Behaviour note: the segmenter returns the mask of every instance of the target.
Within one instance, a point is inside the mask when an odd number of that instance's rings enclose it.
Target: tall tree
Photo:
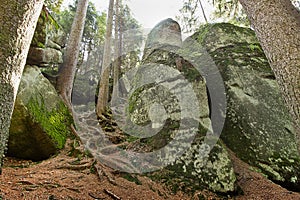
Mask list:
[[[0,95],[1,93],[0,102],[0,110],[1,114],[0,119],[0,169],[2,165],[2,160],[6,149],[9,132],[9,128],[15,100],[20,81],[25,64],[27,55],[34,32],[37,22],[40,13],[44,2],[44,0],[24,0],[20,1],[16,0],[2,0],[0,7]]]
[[[108,103],[109,95],[109,77],[110,73],[111,55],[111,39],[112,35],[113,17],[114,0],[110,0],[109,3],[109,7],[107,20],[107,24],[105,42],[104,52],[102,66],[100,82],[99,89],[97,104],[96,108],[96,112],[98,116],[99,117],[103,117],[103,114],[105,114]]]
[[[99,13],[96,9],[95,5],[90,1],[87,10],[86,18],[83,33],[78,61],[77,68],[77,72],[86,73],[84,72],[95,66],[95,62],[98,65],[99,62],[96,62],[95,60],[96,56],[98,61],[103,53],[99,50],[103,49],[98,47],[103,44],[105,35],[106,23],[106,12]],[[69,38],[71,31],[72,22],[74,21],[74,17],[77,9],[78,2],[76,0],[73,5],[70,5],[65,9],[58,14],[56,16],[58,22],[61,26],[65,34],[66,38]]]
[[[121,23],[120,9],[121,0],[116,0],[115,7],[115,24],[114,28],[115,30],[114,37],[115,35],[114,48],[114,58],[113,77],[113,85],[114,87],[118,85],[117,83],[118,83],[120,72],[121,59],[122,41]]]
[[[79,0],[74,20],[72,26],[69,39],[67,44],[67,48],[64,56],[64,60],[62,65],[59,70],[59,74],[57,80],[57,89],[62,98],[71,111],[72,110],[71,97],[73,85],[78,59],[79,52],[80,48],[82,35],[83,33],[86,16],[88,4],[88,0]]]
[[[80,53],[80,57],[79,62],[83,64],[87,57],[90,57],[91,54],[96,47],[97,46],[101,45],[104,41],[105,32],[106,20],[106,13],[101,13],[101,16],[97,11],[95,5],[91,2],[89,2],[88,8],[87,10],[86,21],[83,33],[82,42]],[[79,64],[78,68],[82,67]]]
[[[276,79],[282,91],[284,99],[292,117],[294,120],[294,125],[298,138],[298,148],[300,153],[300,52],[300,12],[292,4],[290,0],[239,0],[245,10],[259,40],[266,55],[271,67],[275,74]]]

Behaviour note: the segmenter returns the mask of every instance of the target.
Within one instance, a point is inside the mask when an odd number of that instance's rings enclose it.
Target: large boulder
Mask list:
[[[8,145],[8,155],[24,159],[36,160],[34,161],[45,159],[58,152],[58,150],[63,148],[67,137],[69,134],[69,127],[72,119],[66,107],[57,94],[55,89],[47,79],[43,77],[43,76],[38,68],[34,66],[26,66],[23,73],[16,100],[11,122]]]
[[[204,26],[196,33],[191,38],[203,46],[209,53],[218,67],[219,71],[222,75],[226,89],[227,101],[227,112],[225,125],[221,137],[228,147],[234,151],[241,159],[257,167],[272,180],[290,188],[300,190],[300,167],[299,156],[296,145],[295,132],[292,127],[292,121],[282,99],[281,94],[273,73],[254,33],[251,29],[238,27],[230,24],[222,23]],[[201,57],[195,58],[194,59],[201,62]],[[191,46],[187,42],[186,46]]]
[[[169,163],[166,167],[157,171],[147,174],[151,177],[156,180],[162,181],[176,190],[183,190],[187,192],[192,192],[203,189],[208,189],[216,192],[225,193],[236,191],[236,179],[232,165],[227,152],[221,142],[216,143],[213,149],[204,142],[211,131],[211,123],[209,117],[209,110],[207,93],[205,80],[189,61],[180,56],[181,38],[181,32],[179,24],[170,18],[161,22],[149,33],[141,66],[137,69],[133,78],[128,78],[131,82],[129,105],[128,111],[130,115],[130,120],[136,125],[142,126],[144,130],[135,129],[129,125],[124,129],[134,132],[143,133],[148,130],[150,136],[137,141],[130,147],[139,152],[146,152],[164,149],[162,154],[163,163]],[[183,154],[178,154],[183,149]]]

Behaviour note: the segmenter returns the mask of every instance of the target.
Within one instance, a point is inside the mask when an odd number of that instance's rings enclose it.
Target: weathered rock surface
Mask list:
[[[132,88],[130,89],[129,110],[131,121],[138,125],[143,126],[143,130],[148,129],[151,134],[156,133],[150,137],[144,138],[133,145],[134,151],[152,151],[164,148],[163,162],[171,164],[161,170],[148,174],[153,178],[164,182],[175,189],[187,191],[194,191],[198,189],[209,189],[216,192],[220,192],[224,193],[236,191],[236,178],[227,152],[221,142],[216,143],[212,151],[209,145],[204,142],[207,132],[210,132],[210,125],[208,100],[205,81],[200,74],[189,61],[184,59],[180,56],[181,36],[181,31],[178,23],[171,19],[167,19],[159,23],[150,33],[146,44],[142,66],[138,68],[132,81]],[[183,155],[177,153],[184,148],[186,148]],[[133,132],[143,133],[139,129]],[[178,140],[174,142],[176,136]],[[173,142],[173,145],[167,146]]]
[[[181,29],[178,23],[174,23],[174,22],[175,21],[170,18],[167,19],[162,21],[155,26],[148,35],[144,50],[143,57],[143,59],[147,58],[152,51],[157,48],[160,48],[165,45],[170,45],[176,47],[180,47],[182,43],[181,30]]]
[[[274,75],[262,50],[252,30],[235,26],[230,24],[213,24],[201,28],[199,32],[195,33],[192,38],[205,47],[217,65],[224,80],[227,96],[227,112],[225,125],[221,137],[228,147],[232,149],[240,158],[252,165],[257,167],[272,180],[294,189],[300,190],[299,184],[300,174],[300,164],[295,139],[295,133],[292,127],[292,122],[283,101],[276,81]]]
[[[65,45],[65,37],[63,32],[57,27],[56,27],[55,23],[50,20],[51,16],[46,9],[43,9],[41,14],[38,20],[37,26],[31,44],[27,58],[27,65],[35,65],[43,68],[42,70],[46,71],[50,71],[57,70],[58,65],[63,62],[62,54],[62,50]]]
[[[46,78],[44,78],[39,69],[33,66],[26,66],[23,74],[18,92],[14,110],[11,122],[10,133],[8,145],[8,155],[11,156],[26,159],[35,160],[40,160],[48,158],[59,150],[63,148],[67,137],[69,134],[69,126],[71,122],[71,118],[67,109],[57,94],[55,89]]]
[[[37,65],[42,67],[46,67],[51,65],[60,64],[63,62],[62,56],[62,52],[53,48],[45,48],[31,47],[28,53],[28,55],[27,64],[32,65]]]

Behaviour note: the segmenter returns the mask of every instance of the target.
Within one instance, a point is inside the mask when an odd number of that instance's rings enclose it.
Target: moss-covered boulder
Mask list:
[[[155,180],[165,184],[175,192],[182,191],[189,193],[193,193],[199,190],[203,190],[207,189],[220,194],[231,194],[237,192],[238,190],[236,183],[236,177],[233,169],[232,164],[225,147],[220,140],[211,151],[208,146],[203,145],[204,138],[199,135],[190,148],[184,155],[178,158],[175,162],[161,170],[148,174],[148,176]],[[210,150],[209,154],[205,153]],[[209,156],[202,156],[207,155]]]
[[[147,174],[154,179],[165,183],[175,190],[182,190],[188,192],[195,192],[196,190],[207,189],[221,193],[236,192],[236,179],[232,165],[225,147],[219,142],[217,143],[218,138],[210,138],[215,144],[213,148],[207,142],[208,136],[211,132],[211,123],[209,117],[209,110],[208,99],[205,80],[192,64],[181,56],[181,31],[178,23],[171,19],[167,19],[159,23],[149,34],[145,49],[142,65],[137,70],[131,84],[128,113],[129,112],[131,121],[135,124],[143,127],[143,131],[129,127],[125,127],[143,135],[145,130],[149,132],[149,136],[136,141],[130,147],[139,152],[152,152],[163,149],[163,154],[159,159],[165,160],[162,163],[169,163],[163,169]],[[183,154],[178,154],[182,149],[186,149]]]
[[[70,133],[69,127],[72,119],[66,107],[57,94],[55,89],[47,79],[43,77],[43,76],[38,68],[33,66],[26,66],[23,73],[16,100],[11,122],[8,146],[8,155],[11,156],[26,159],[35,160],[40,160],[48,158],[52,155],[57,153],[59,149],[63,148],[67,137]]]
[[[196,33],[191,37],[208,50],[223,77],[226,89],[227,101],[227,112],[225,125],[221,137],[228,147],[232,149],[240,158],[252,165],[257,167],[272,180],[294,189],[300,190],[300,166],[299,157],[295,140],[295,133],[292,127],[292,121],[282,99],[281,94],[273,73],[254,33],[251,29],[238,27],[230,24],[223,23],[204,26]]]

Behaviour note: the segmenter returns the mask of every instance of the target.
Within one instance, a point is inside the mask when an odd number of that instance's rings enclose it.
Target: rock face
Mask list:
[[[204,141],[207,133],[209,134],[211,125],[209,117],[209,113],[208,100],[205,81],[200,74],[189,61],[180,56],[181,47],[181,32],[179,24],[170,18],[159,23],[149,34],[145,49],[142,65],[138,68],[132,81],[132,88],[130,89],[129,110],[131,121],[136,124],[147,128],[152,135],[139,141],[132,146],[137,151],[152,151],[164,148],[163,162],[171,164],[163,169],[149,174],[153,178],[159,180],[165,180],[165,183],[174,188],[190,192],[199,189],[209,189],[216,192],[232,192],[236,190],[236,178],[229,158],[226,150],[220,141],[211,149]],[[178,152],[186,147],[183,154],[178,154]],[[171,147],[167,147],[173,142],[175,143]],[[178,137],[176,142],[173,141]],[[141,133],[140,129],[137,132]]]
[[[154,49],[162,47],[164,45],[170,45],[176,47],[180,47],[182,43],[181,33],[181,29],[178,23],[174,23],[174,22],[175,21],[170,18],[167,19],[162,21],[155,26],[148,35],[144,50],[143,59],[147,58],[149,55],[153,50]]]
[[[32,65],[44,66],[48,66],[52,64],[58,64],[63,62],[62,59],[62,52],[58,50],[51,48],[48,47],[46,48],[31,47],[28,53],[28,55],[27,64]]]
[[[47,79],[43,76],[38,68],[33,66],[26,66],[22,77],[18,92],[14,110],[11,122],[10,133],[8,145],[8,155],[11,156],[24,159],[28,159],[36,161],[48,158],[64,147],[66,139],[70,132],[69,131],[70,123],[72,122],[70,114],[57,94],[54,88]]]
[[[299,191],[300,165],[295,139],[295,133],[292,127],[292,123],[287,110],[282,99],[278,86],[273,73],[263,52],[252,30],[235,26],[230,24],[215,24],[202,27],[199,32],[195,33],[192,38],[205,47],[217,65],[224,80],[227,96],[227,112],[225,125],[221,137],[228,147],[234,151],[241,159],[257,167],[272,180]]]
[[[38,21],[34,36],[32,41],[27,58],[27,65],[35,65],[39,67],[43,70],[50,72],[58,67],[63,61],[62,54],[62,50],[65,45],[65,38],[62,31],[53,23],[49,22],[52,20],[47,19],[52,17],[47,11],[43,9]]]

